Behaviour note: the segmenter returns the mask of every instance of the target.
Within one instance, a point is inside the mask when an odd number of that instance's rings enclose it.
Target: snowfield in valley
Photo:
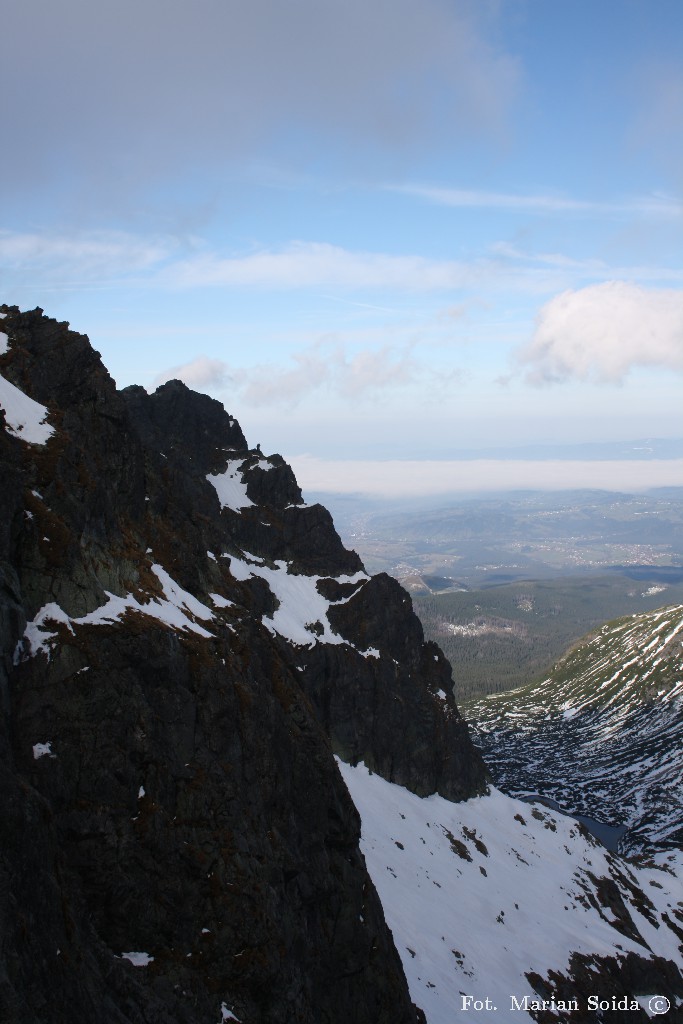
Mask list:
[[[454,804],[437,795],[422,799],[370,772],[362,765],[338,764],[362,821],[361,846],[404,966],[413,1001],[425,1010],[428,1024],[454,1024],[463,1008],[463,997],[490,1001],[500,1012],[489,1019],[507,1021],[512,997],[538,999],[526,977],[530,971],[546,977],[551,969],[567,974],[571,952],[591,957],[620,957],[631,951],[648,958],[652,953],[683,966],[681,940],[663,917],[683,913],[683,856],[680,851],[659,854],[653,867],[637,866],[608,852],[570,818],[491,790],[491,795]],[[634,928],[626,935],[614,913],[600,898],[599,880],[607,878],[615,881]],[[533,1020],[525,1010],[515,1013],[515,1020]]]

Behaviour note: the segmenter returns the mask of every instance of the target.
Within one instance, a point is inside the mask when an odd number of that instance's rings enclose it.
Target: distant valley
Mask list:
[[[542,677],[570,646],[607,621],[622,615],[651,611],[665,604],[683,601],[683,582],[659,582],[657,576],[636,579],[624,572],[607,574],[594,574],[521,581],[478,590],[432,594],[413,593],[413,605],[421,620],[427,637],[436,641],[450,660],[453,667],[456,700],[461,703],[477,695],[501,692]]]
[[[653,612],[630,616],[607,624],[569,653],[542,682],[468,703],[465,708],[496,784],[515,796],[539,795],[550,798],[566,809],[603,821],[628,826],[619,849],[630,854],[644,849],[678,847],[683,840],[683,665],[680,648],[683,635],[683,604]]]
[[[434,576],[451,582],[453,586],[474,589],[525,579],[538,579],[618,569],[638,573],[643,565],[664,571],[664,578],[679,569],[678,579],[683,581],[683,487],[663,489],[637,495],[605,491],[519,492],[459,499],[435,507],[434,503],[383,504],[352,497],[323,496],[343,540],[359,552],[370,572],[386,571],[397,577]]]
[[[621,494],[600,491],[536,492],[467,499],[439,509],[380,507],[347,498],[331,502],[336,524],[345,542],[356,548],[372,571],[384,570],[395,576],[410,593],[428,638],[438,643],[454,666],[455,698],[459,701],[516,687],[540,678],[571,645],[608,620],[683,601],[683,487],[643,494]]]

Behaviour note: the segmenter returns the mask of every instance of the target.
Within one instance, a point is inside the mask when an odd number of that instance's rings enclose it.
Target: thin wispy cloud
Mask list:
[[[0,231],[0,261],[5,273],[28,276],[77,288],[83,280],[110,282],[113,277],[129,278],[137,274],[141,284],[158,288],[255,288],[276,289],[333,288],[368,291],[374,288],[419,291],[459,288],[473,284],[484,268],[475,264],[417,256],[351,250],[324,242],[293,242],[279,249],[264,249],[227,256],[210,250],[197,239],[189,255],[175,239],[154,238],[118,231],[54,233],[28,233]],[[357,304],[391,313],[389,308],[370,303]],[[332,301],[345,301],[335,295]]]
[[[615,267],[597,259],[579,260],[559,254],[526,254],[504,244],[492,246],[488,252],[469,260],[436,259],[412,254],[398,255],[390,253],[352,250],[323,242],[296,241],[278,250],[272,249],[226,257],[214,252],[201,253],[170,263],[159,273],[158,283],[175,288],[241,287],[283,289],[332,288],[360,291],[382,290],[403,292],[470,291],[488,295],[507,289],[532,293],[551,292],[591,280],[619,277],[683,281],[683,269],[663,267]]]
[[[582,214],[596,216],[632,216],[662,218],[683,218],[683,204],[674,197],[654,194],[650,196],[638,196],[616,201],[595,201],[554,194],[532,194],[528,195],[453,188],[414,184],[393,184],[385,186],[387,190],[426,200],[434,204],[455,208],[501,210],[545,215],[554,214]]]
[[[324,298],[336,303],[354,307],[358,309],[374,311],[374,312],[394,314],[402,312],[399,308],[380,305],[373,303],[350,300],[350,299],[339,296],[331,295],[325,295]]]
[[[265,364],[246,366],[231,365],[224,361],[200,356],[164,371],[156,376],[155,385],[177,377],[192,387],[219,392],[229,384],[232,396],[239,394],[242,403],[257,408],[293,408],[306,399],[324,394],[353,403],[376,399],[384,393],[421,382],[433,372],[418,361],[409,345],[398,346],[389,344],[349,352],[343,341],[335,337],[323,337],[302,351],[292,353],[289,365]],[[453,374],[449,374],[449,383],[453,382]]]
[[[156,268],[176,251],[178,245],[169,239],[152,238],[120,231],[74,232],[65,233],[15,232],[0,229],[0,261],[7,270],[33,272],[59,272],[65,280],[71,275],[79,278],[105,275],[134,273]]]
[[[233,287],[304,288],[337,287],[347,289],[391,289],[428,290],[457,288],[472,282],[478,271],[474,266],[456,261],[430,259],[422,256],[356,251],[323,242],[300,242],[296,241],[279,250],[265,250],[227,258],[215,253],[200,254],[183,261],[177,261],[160,275],[159,282],[175,287]]]
[[[157,376],[154,381],[155,387],[169,380],[178,379],[184,382],[191,388],[201,390],[215,390],[224,388],[232,379],[228,365],[221,360],[200,355],[185,363],[170,368]]]
[[[679,266],[651,265],[635,263],[630,265],[622,264],[611,264],[602,259],[594,257],[577,258],[558,252],[532,252],[524,250],[507,242],[496,242],[490,247],[492,255],[504,261],[516,264],[520,267],[552,269],[563,272],[579,281],[593,279],[625,279],[636,281],[683,283],[683,269]]]
[[[307,290],[335,290],[347,296],[327,295],[330,301],[352,303],[361,308],[388,314],[397,313],[391,306],[362,300],[367,293],[403,295],[440,292],[487,297],[507,290],[519,294],[550,294],[593,282],[618,279],[666,284],[683,283],[683,271],[680,267],[611,265],[596,258],[579,259],[560,253],[528,253],[506,242],[493,243],[482,255],[468,260],[433,258],[419,255],[357,250],[319,241],[293,241],[286,245],[227,255],[209,248],[200,238],[192,238],[191,246],[171,237],[148,236],[118,231],[55,233],[16,233],[0,231],[0,261],[7,288],[31,281],[34,290],[40,287],[63,290],[112,286],[118,282],[158,291],[242,289],[290,292]]]

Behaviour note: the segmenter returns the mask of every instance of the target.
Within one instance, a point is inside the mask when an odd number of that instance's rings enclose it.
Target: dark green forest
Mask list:
[[[412,596],[413,604],[423,624],[426,638],[437,641],[453,666],[456,702],[462,703],[471,698],[512,688],[540,679],[572,645],[609,619],[683,601],[683,583],[662,584],[655,579],[633,579],[621,573],[597,576],[518,582],[473,591]]]

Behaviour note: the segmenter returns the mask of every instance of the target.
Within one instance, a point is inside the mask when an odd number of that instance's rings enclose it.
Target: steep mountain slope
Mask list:
[[[450,667],[435,645],[426,645],[406,594],[388,577],[369,578],[356,555],[344,549],[324,508],[305,505],[288,465],[249,449],[238,425],[218,403],[173,381],[149,396],[140,387],[119,392],[87,340],[41,314],[5,307],[0,359],[2,419],[0,433],[0,616],[2,721],[0,735],[0,1019],[8,1024],[215,1023],[220,1017],[252,1022],[416,1022],[403,972],[358,845],[360,824],[331,754],[360,759],[416,792],[458,799],[485,790],[484,768],[452,701]]]
[[[681,851],[662,854],[647,864],[629,864],[605,850],[576,821],[537,805],[522,803],[494,790],[490,795],[455,805],[435,795],[423,800],[359,767],[340,766],[362,820],[362,848],[403,961],[414,1001],[424,1008],[430,1024],[448,1024],[469,1018],[498,1021],[633,1022],[649,1020],[652,996],[665,996],[672,1008],[662,1020],[670,1022],[683,1020],[683,914],[681,876],[683,865]]]
[[[682,998],[680,875],[673,855],[647,874],[595,850],[574,826],[486,791],[486,771],[453,701],[450,667],[439,648],[425,641],[406,592],[388,576],[368,577],[357,555],[344,549],[324,508],[306,505],[288,465],[249,447],[236,421],[216,402],[172,381],[150,396],[140,387],[118,392],[87,340],[41,314],[4,307],[0,357],[0,695],[0,1020],[11,1024],[186,1024],[418,1024],[426,1006],[431,1024],[453,1019],[464,972],[475,994],[501,978],[526,977],[532,992],[654,992]],[[526,922],[550,935],[552,920],[558,933],[543,955],[517,956]],[[445,969],[440,951],[452,943],[452,976],[433,981],[422,965]],[[517,890],[533,903],[507,933]],[[537,893],[545,893],[545,918],[538,919]],[[552,1011],[538,1020],[565,1020]]]
[[[628,617],[609,624],[567,654],[544,682],[468,703],[468,714],[477,727],[479,740],[497,785],[513,795],[538,794],[554,799],[564,808],[602,821],[629,826],[619,845],[621,850],[631,853],[651,846],[666,848],[683,846],[683,605]]]

